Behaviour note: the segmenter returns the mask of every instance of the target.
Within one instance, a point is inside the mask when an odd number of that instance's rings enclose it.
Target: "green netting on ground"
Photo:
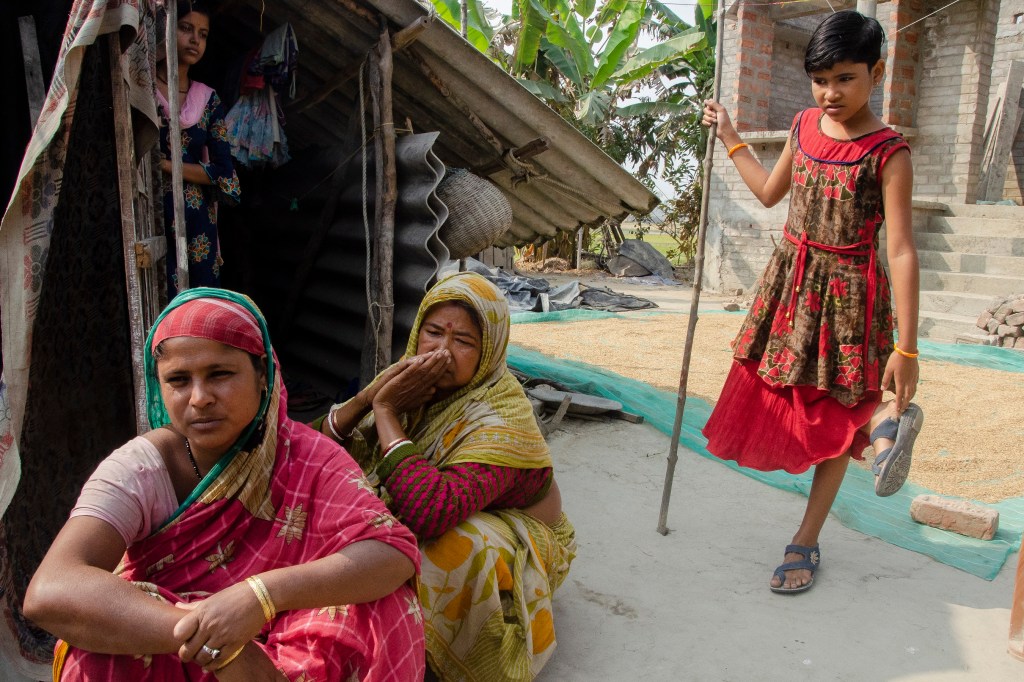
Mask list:
[[[872,474],[857,466],[851,466],[833,507],[832,513],[846,526],[902,547],[925,554],[941,562],[989,580],[996,576],[1008,557],[1018,547],[1024,527],[1024,498],[1014,498],[992,506],[1000,511],[999,531],[992,541],[982,541],[914,523],[909,514],[910,501],[917,495],[931,491],[909,483],[896,495],[881,499],[874,494]],[[676,395],[603,369],[572,361],[551,359],[539,353],[510,345],[508,359],[510,366],[531,376],[549,378],[580,392],[601,396],[621,402],[626,410],[643,416],[652,425],[670,437],[675,416]],[[701,431],[710,413],[710,406],[699,398],[688,397],[680,440],[681,445],[703,456],[719,462],[745,475],[778,488],[808,495],[811,483],[811,472],[793,476],[783,472],[763,472],[739,467],[732,462],[723,462],[709,454]],[[677,487],[677,496],[686,493]]]
[[[560,311],[540,312],[520,312],[511,314],[511,323],[518,324],[548,322],[564,322],[587,321],[618,317],[617,313],[605,311],[578,308]]]
[[[925,340],[919,340],[919,350],[923,359],[949,362],[974,367],[1019,373],[1024,373],[1024,352],[1016,350],[991,346],[944,343]]]

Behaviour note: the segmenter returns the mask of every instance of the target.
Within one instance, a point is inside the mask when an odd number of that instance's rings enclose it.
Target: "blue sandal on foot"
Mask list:
[[[911,403],[898,419],[890,417],[883,420],[869,435],[872,443],[880,437],[895,441],[893,445],[877,455],[872,466],[872,471],[876,475],[875,488],[876,496],[885,497],[894,494],[902,487],[908,476],[911,464],[912,451],[914,443],[923,423],[923,412],[918,405]]]
[[[791,544],[786,547],[785,554],[795,553],[804,556],[802,560],[787,562],[775,569],[773,576],[780,578],[780,584],[777,588],[770,583],[769,586],[772,592],[783,594],[794,594],[806,591],[813,585],[815,572],[820,566],[820,551],[818,545],[811,547],[802,546]],[[791,588],[784,587],[786,580],[785,571],[802,569],[811,571],[811,579],[805,584],[799,587]]]

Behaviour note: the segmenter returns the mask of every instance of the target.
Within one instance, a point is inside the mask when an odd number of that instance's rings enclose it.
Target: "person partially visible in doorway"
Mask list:
[[[870,109],[871,94],[883,81],[885,66],[880,54],[885,35],[878,21],[851,10],[830,14],[811,35],[804,59],[816,107],[796,114],[787,144],[772,171],[764,168],[738,134],[721,103],[706,101],[702,123],[714,125],[744,183],[765,206],[774,206],[790,192],[789,212],[782,237],[763,274],[751,308],[733,344],[734,363],[705,430],[710,453],[746,467],[800,473],[816,467],[804,517],[769,585],[775,593],[800,593],[810,588],[822,561],[818,537],[843,480],[851,456],[860,459],[870,442],[874,449],[875,492],[882,497],[896,493],[908,477],[914,441],[923,423],[923,411],[912,402],[919,376],[918,347],[919,264],[912,233],[911,204],[913,177],[909,145]],[[877,253],[883,219],[887,227],[886,247],[893,287]],[[898,343],[894,343],[891,296],[895,297]],[[895,393],[893,400],[882,401],[886,389]]]
[[[418,595],[423,608],[428,662],[436,678],[446,682],[532,681],[553,654],[556,644],[552,597],[566,577],[576,549],[575,531],[564,513],[547,446],[522,387],[505,364],[511,317],[505,296],[491,282],[475,273],[462,271],[433,285],[422,301],[407,344],[405,358],[385,370],[352,399],[331,409],[320,424],[321,432],[341,442],[363,468],[397,517],[417,535],[423,556]]]
[[[157,320],[144,349],[150,430],[128,442],[105,459],[86,483],[71,514],[31,580],[23,605],[26,617],[61,639],[55,651],[54,679],[69,682],[128,680],[136,682],[338,680],[401,682],[421,680],[424,674],[424,636],[421,612],[411,583],[420,560],[415,538],[375,496],[356,463],[335,442],[288,418],[286,390],[263,316],[248,298],[223,289],[195,288],[179,294]]]
[[[190,78],[189,71],[205,54],[210,28],[210,11],[198,0],[178,0],[177,5],[177,65],[169,65],[166,59],[157,64],[157,98],[162,121],[160,141],[163,158],[161,163],[166,191],[164,197],[165,230],[168,242],[167,259],[168,297],[172,299],[178,289],[177,260],[175,238],[180,232],[174,221],[174,199],[171,188],[170,125],[172,115],[168,101],[168,88],[175,88],[178,92],[184,202],[184,215],[189,281],[189,287],[219,286],[222,261],[217,227],[219,202],[237,203],[241,193],[239,179],[233,167],[230,144],[225,123],[225,109],[213,88]]]

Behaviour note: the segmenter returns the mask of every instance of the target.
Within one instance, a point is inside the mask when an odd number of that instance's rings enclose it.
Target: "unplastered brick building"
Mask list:
[[[1024,135],[1020,121],[1021,78],[1024,73],[1024,0],[961,0],[949,6],[949,0],[896,0],[878,3],[875,12],[886,33],[886,77],[872,104],[885,122],[903,134],[912,148],[915,173],[915,233],[922,260],[922,334],[945,339],[969,329],[994,296],[1024,292],[1024,208],[1020,208],[1024,186]],[[796,112],[814,105],[803,65],[804,52],[812,31],[831,10],[826,0],[808,0],[801,2],[769,3],[733,2],[723,23],[724,55],[721,99],[756,157],[769,168],[777,161]],[[787,201],[767,210],[749,193],[721,146],[717,146],[711,185],[705,287],[715,291],[731,293],[752,290],[780,236],[787,212]],[[1018,206],[976,205],[979,200],[1014,201]],[[855,1],[831,0],[831,8],[855,8]]]

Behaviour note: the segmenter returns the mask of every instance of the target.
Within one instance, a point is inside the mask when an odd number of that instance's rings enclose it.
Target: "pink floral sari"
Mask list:
[[[255,573],[317,560],[358,541],[377,540],[399,550],[419,565],[419,552],[413,534],[398,523],[374,493],[357,465],[339,445],[286,416],[286,399],[276,360],[268,378],[273,387],[265,401],[266,426],[224,456],[172,518],[158,531],[129,547],[117,573],[155,598],[173,603],[198,601]],[[424,668],[423,624],[415,590],[405,585],[390,595],[370,604],[336,605],[280,613],[264,627],[256,642],[291,682],[314,680],[404,682],[422,679]],[[215,680],[214,675],[168,654],[135,656],[94,654],[58,643],[54,668],[54,680]],[[194,289],[178,296],[171,306],[205,295],[255,311],[248,301],[224,290]],[[150,418],[157,426],[162,403]],[[191,335],[214,338],[198,330]]]

